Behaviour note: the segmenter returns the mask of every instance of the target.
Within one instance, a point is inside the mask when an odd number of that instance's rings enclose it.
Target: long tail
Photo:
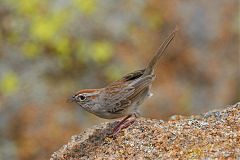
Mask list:
[[[175,36],[175,34],[178,30],[176,26],[175,29],[173,31],[165,40],[160,46],[157,51],[156,51],[154,56],[149,63],[145,70],[144,75],[147,75],[152,74],[154,68],[160,58],[164,53],[164,52],[168,46],[174,38]]]

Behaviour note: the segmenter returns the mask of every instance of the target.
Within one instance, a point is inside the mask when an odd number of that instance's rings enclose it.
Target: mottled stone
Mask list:
[[[61,160],[65,159],[69,160],[86,159],[153,159],[172,159],[176,158],[185,159],[240,159],[240,103],[229,106],[226,109],[217,111],[212,111],[205,114],[187,117],[179,116],[174,116],[167,122],[159,120],[140,118],[130,127],[121,131],[115,138],[109,136],[112,127],[116,125],[116,122],[112,123],[104,123],[87,130],[81,134],[73,136],[67,145],[65,145],[51,156],[51,160]]]

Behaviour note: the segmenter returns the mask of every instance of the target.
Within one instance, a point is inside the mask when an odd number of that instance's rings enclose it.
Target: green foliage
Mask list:
[[[23,44],[22,49],[24,55],[28,58],[34,58],[38,56],[39,54],[39,49],[40,49],[38,45],[34,43],[30,42],[27,42]]]
[[[8,95],[13,93],[17,90],[19,86],[19,82],[16,74],[12,72],[8,72],[10,73],[6,73],[0,81],[0,90],[3,94],[4,92],[4,95]]]
[[[64,12],[58,14],[46,17],[39,16],[35,16],[31,25],[30,33],[33,37],[35,39],[42,41],[49,41],[53,40],[58,33],[61,29],[61,28],[64,24],[66,17],[67,19],[67,14]]]
[[[100,64],[105,63],[111,59],[113,52],[113,47],[111,43],[107,41],[98,41],[90,42],[83,40],[79,40],[79,41],[77,45],[77,52],[75,53],[76,55],[77,60],[81,62],[86,63],[90,60],[96,61],[95,62]]]
[[[109,60],[112,56],[113,49],[111,44],[109,42],[105,41],[98,41],[93,43],[92,43],[91,47],[91,51],[92,59],[99,63],[104,63]]]
[[[148,21],[150,27],[154,29],[160,28],[158,27],[161,26],[163,22],[163,20],[161,16],[163,15],[160,14],[153,14],[152,16],[148,18],[149,23]]]
[[[147,23],[149,26],[150,27],[153,29],[156,29],[160,27],[163,23],[163,21],[162,14],[159,14],[159,11],[156,11],[152,10],[154,11],[149,11],[148,15],[147,13],[145,20],[146,18]]]
[[[109,80],[109,81],[113,81],[118,79],[121,78],[122,74],[120,68],[118,66],[114,65],[111,65],[107,67],[106,70],[105,74],[106,76]]]
[[[95,0],[74,0],[74,2],[79,9],[81,11],[82,11],[83,14],[89,15],[93,13],[95,13],[93,12],[97,9],[96,8],[97,5]]]
[[[73,9],[75,9],[74,11],[86,15],[90,15],[94,14],[97,8],[97,2],[94,0],[74,0],[67,6],[62,6],[58,9],[54,8],[51,8],[53,2],[44,0],[42,1],[34,0],[30,1],[24,0],[20,1],[12,0],[4,2],[10,6],[15,6],[13,9],[16,14],[13,18],[14,18],[13,22],[17,22],[17,25],[14,25],[8,37],[8,41],[15,44],[21,43],[20,47],[21,51],[26,58],[31,59],[44,56],[40,54],[46,54],[51,53],[51,55],[56,56],[59,62],[59,67],[66,69],[71,68],[74,59],[72,58],[75,57],[81,63],[87,63],[91,60],[101,64],[106,62],[111,59],[113,50],[112,44],[106,41],[100,40],[96,41],[83,38],[75,40],[71,40],[71,36],[68,32],[64,31],[64,27],[68,25],[72,18],[74,18],[74,14]]]
[[[32,0],[31,1],[27,0],[15,1],[17,0],[10,0],[11,3],[16,5],[19,12],[20,13],[26,15],[31,15],[36,14],[37,10],[38,12],[37,8],[39,8],[44,1]]]
[[[87,63],[90,57],[90,48],[89,43],[82,39],[79,39],[77,43],[76,51],[75,54],[77,61],[78,61],[82,63]]]

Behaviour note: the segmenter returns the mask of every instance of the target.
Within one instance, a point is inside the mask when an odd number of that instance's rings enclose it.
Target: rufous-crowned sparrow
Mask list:
[[[154,68],[160,58],[164,53],[165,50],[174,38],[177,28],[174,29],[174,30],[166,39],[160,46],[151,60],[145,69],[138,70],[134,72],[130,73],[126,75],[120,79],[110,84],[103,88],[97,89],[84,89],[79,91],[67,100],[71,102],[75,102],[83,108],[89,112],[99,117],[107,119],[113,119],[122,117],[127,116],[119,122],[113,130],[112,134],[116,134],[123,128],[125,128],[132,124],[139,115],[138,109],[140,104],[142,104],[144,100],[152,95],[150,91],[151,85],[155,77],[154,72]]]

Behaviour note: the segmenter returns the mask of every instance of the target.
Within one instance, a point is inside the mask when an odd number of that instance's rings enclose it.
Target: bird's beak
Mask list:
[[[66,102],[69,103],[76,102],[75,98],[71,97],[69,98],[68,98]]]

